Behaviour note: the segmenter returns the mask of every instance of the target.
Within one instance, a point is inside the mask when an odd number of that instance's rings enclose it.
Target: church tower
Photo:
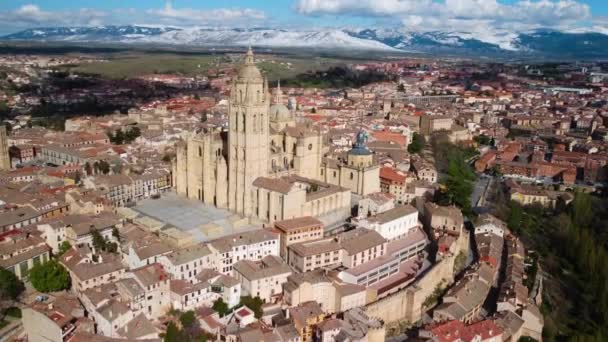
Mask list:
[[[270,100],[267,81],[255,65],[253,53],[250,47],[245,57],[245,61],[232,85],[229,104],[229,129],[228,144],[229,148],[228,173],[228,204],[230,210],[247,217],[254,215],[252,203],[254,194],[252,184],[256,178],[268,176],[269,160],[269,120],[268,116]]]

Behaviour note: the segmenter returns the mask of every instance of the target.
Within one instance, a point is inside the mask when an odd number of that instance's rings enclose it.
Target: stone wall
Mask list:
[[[383,320],[385,324],[397,321],[404,321],[412,323],[416,322],[421,319],[423,312],[422,303],[432,294],[436,287],[443,283],[446,284],[452,283],[454,275],[453,273],[455,256],[451,256],[443,259],[434,265],[423,275],[416,281],[409,286],[402,290],[371,304],[367,305],[365,309],[367,314],[371,317],[376,317]]]

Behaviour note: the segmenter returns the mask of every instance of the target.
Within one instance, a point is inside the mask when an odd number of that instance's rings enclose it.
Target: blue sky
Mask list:
[[[267,26],[289,28],[349,27],[385,26],[413,30],[505,31],[526,30],[542,27],[573,31],[592,30],[608,34],[608,0],[220,0],[15,0],[0,1],[0,35],[28,28],[55,26],[81,26],[123,24],[140,24],[190,26],[213,26],[240,27]]]

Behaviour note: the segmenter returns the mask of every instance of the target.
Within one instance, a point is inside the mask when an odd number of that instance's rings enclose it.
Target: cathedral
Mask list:
[[[177,157],[173,165],[174,185],[178,194],[221,208],[225,208],[241,216],[265,222],[269,222],[303,216],[316,216],[328,223],[350,216],[351,192],[363,195],[372,192],[379,191],[379,167],[373,165],[372,154],[365,146],[364,131],[360,133],[346,163],[331,162],[325,156],[328,150],[320,130],[309,123],[298,122],[293,112],[284,105],[280,85],[270,94],[267,80],[255,65],[253,53],[250,48],[231,86],[228,110],[228,128],[219,128],[195,133],[177,146]]]

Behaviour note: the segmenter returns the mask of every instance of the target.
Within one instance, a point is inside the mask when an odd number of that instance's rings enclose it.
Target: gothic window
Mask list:
[[[260,92],[258,89],[257,94],[257,98],[256,96],[257,100],[258,104],[260,101]]]
[[[292,153],[295,154],[296,153],[296,149],[297,145],[295,142],[293,145]]]
[[[314,145],[310,144],[308,146],[308,150],[312,150],[313,146]]]
[[[264,133],[265,129],[265,127],[264,114],[261,114],[260,121],[260,129],[261,133]]]
[[[199,157],[202,157],[202,149],[199,145],[198,149],[198,153]]]
[[[352,171],[350,174],[350,179],[352,180],[354,178],[354,174]]]
[[[246,123],[245,113],[243,113],[242,116],[242,122],[241,131],[245,131],[245,121]]]

